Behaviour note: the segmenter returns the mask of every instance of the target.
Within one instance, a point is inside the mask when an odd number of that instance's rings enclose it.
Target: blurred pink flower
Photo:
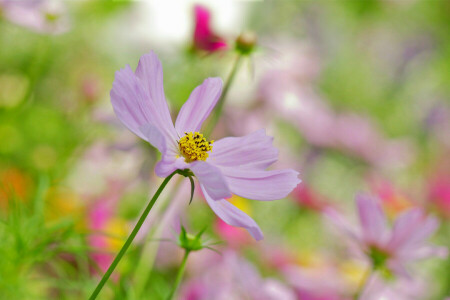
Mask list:
[[[429,181],[428,186],[428,197],[429,203],[433,204],[437,210],[438,214],[439,214],[446,218],[450,218],[450,175],[440,174]]]
[[[355,228],[341,215],[333,209],[327,209],[325,215],[331,220],[334,225],[349,237],[351,242],[356,244],[361,252],[370,262],[375,270],[385,268],[399,275],[410,277],[405,266],[410,262],[430,257],[445,257],[447,254],[447,249],[443,247],[437,247],[427,244],[426,241],[437,229],[439,225],[437,219],[426,215],[420,208],[413,208],[404,212],[395,219],[393,227],[389,229],[386,216],[378,200],[367,195],[361,194],[356,196],[356,202],[360,224],[359,230]]]
[[[122,245],[123,241],[127,234],[129,229],[125,221],[116,216],[116,204],[120,197],[122,188],[115,184],[111,184],[108,192],[104,195],[98,198],[92,205],[89,210],[88,217],[88,226],[90,231],[92,231],[88,238],[88,243],[93,249],[91,256],[93,260],[104,273],[107,270],[114,258],[114,252],[119,250]]]
[[[369,183],[373,192],[381,201],[382,205],[386,212],[389,217],[394,217],[406,210],[418,205],[407,195],[407,194],[395,188],[393,184],[386,180],[371,178],[369,181]]]
[[[280,299],[287,300],[293,300],[297,299],[292,290],[280,282],[270,278],[263,278],[253,266],[244,259],[238,256],[235,252],[227,251],[221,256],[215,261],[209,261],[205,264],[203,269],[198,269],[191,279],[185,282],[181,288],[179,300],[205,300],[209,299],[222,300],[238,300],[242,299],[263,300],[276,300]]]
[[[400,278],[395,281],[388,284],[378,275],[376,274],[371,277],[366,287],[362,293],[359,299],[370,300],[419,300],[427,298],[429,295],[429,284],[422,280],[418,279],[410,279]]]
[[[310,187],[304,184],[297,186],[294,190],[292,194],[294,200],[300,207],[309,209],[311,210],[320,212],[330,205],[326,201],[323,196],[320,195],[314,190]]]
[[[240,248],[240,247],[249,243],[249,236],[244,233],[246,232],[243,232],[234,227],[231,226],[222,221],[221,219],[217,218],[217,219],[214,226],[216,231],[220,237],[222,239],[226,241],[228,246],[232,248]]]
[[[20,26],[22,26],[39,33],[43,33],[58,34],[66,32],[69,28],[69,22],[68,17],[65,11],[65,7],[62,1],[42,0],[26,0],[22,1],[12,0],[0,0],[0,16],[2,16],[9,21]]]
[[[262,232],[256,222],[225,199],[235,194],[245,198],[260,200],[274,200],[286,197],[299,183],[298,172],[289,169],[268,171],[264,170],[277,160],[278,152],[273,146],[271,137],[267,137],[263,129],[243,137],[228,137],[215,142],[208,142],[199,131],[220,97],[222,89],[222,80],[218,78],[208,78],[192,92],[189,98],[181,109],[174,127],[164,94],[162,66],[155,53],[151,53],[142,56],[134,73],[128,65],[116,73],[111,93],[111,101],[116,115],[131,131],[157,148],[162,153],[162,159],[156,164],[155,173],[161,177],[166,177],[177,170],[190,170],[197,178],[206,201],[215,213],[225,222],[230,225],[246,228],[257,241],[263,238]]]
[[[211,14],[209,10],[205,7],[201,5],[195,5],[194,10],[195,20],[194,39],[193,37],[194,44],[194,48],[199,50],[203,50],[209,52],[213,52],[226,49],[227,45],[224,39],[217,35],[213,33],[210,24]]]
[[[308,300],[339,300],[350,299],[345,295],[348,291],[342,275],[330,266],[325,268],[304,268],[292,265],[291,266],[285,267],[283,271],[285,277],[290,284],[295,290],[297,295],[297,299]]]

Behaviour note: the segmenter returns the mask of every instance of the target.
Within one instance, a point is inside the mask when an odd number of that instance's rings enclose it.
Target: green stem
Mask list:
[[[353,298],[353,300],[360,300],[360,298],[368,283],[369,283],[369,278],[370,280],[373,271],[372,267],[369,267],[367,271],[364,273],[363,277]]]
[[[156,201],[167,184],[170,180],[178,171],[178,169],[171,174],[167,177],[164,180],[145,209],[142,214],[130,235],[110,266],[104,275],[89,299],[92,300],[96,299],[96,298],[111,275],[114,270],[124,255],[134,239],[140,229],[153,206]]]
[[[173,288],[172,289],[172,290],[167,298],[167,300],[171,300],[175,294],[181,282],[186,266],[188,256],[190,252],[191,251],[186,250],[181,264],[177,274],[175,283]]]
[[[231,72],[228,77],[224,87],[220,98],[219,99],[213,114],[208,124],[206,131],[206,135],[209,136],[213,130],[215,126],[219,120],[220,117],[224,106],[225,100],[225,99],[232,84],[234,80],[236,74],[241,64],[243,56],[240,53],[236,58],[235,62],[231,71]]]
[[[135,274],[135,280],[136,282],[135,287],[136,295],[141,296],[144,291],[146,283],[147,283],[150,276],[152,270],[155,257],[160,243],[148,243],[149,240],[153,239],[157,239],[161,237],[162,230],[166,222],[165,213],[160,222],[157,222],[155,227],[150,230],[145,239],[145,243],[143,248],[141,252],[141,256],[134,272]],[[156,212],[166,209],[167,203],[164,202],[169,199],[173,199],[178,191],[180,186],[183,181],[183,177],[179,176],[176,180],[174,185],[168,190],[170,191],[168,196],[162,199],[164,201],[162,206],[160,201],[159,206],[155,207],[155,209],[160,209]]]

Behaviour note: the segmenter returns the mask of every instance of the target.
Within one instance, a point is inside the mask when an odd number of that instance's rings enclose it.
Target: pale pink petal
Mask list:
[[[269,171],[253,170],[244,170],[234,167],[220,167],[229,185],[231,192],[242,197],[257,200],[276,200],[281,199],[287,196],[301,181],[298,177],[298,172],[289,169],[283,170],[273,170]]]
[[[438,220],[432,217],[427,217],[423,211],[419,208],[413,208],[401,214],[396,220],[393,228],[393,232],[391,238],[388,243],[388,246],[391,251],[398,251],[401,249],[406,250],[409,248],[413,248],[423,242],[435,232],[439,225]]]
[[[229,137],[216,141],[213,145],[213,150],[209,156],[208,161],[216,165],[223,166],[264,170],[278,159],[278,151],[272,144],[273,138],[266,135],[264,129],[261,129],[243,137]]]
[[[161,104],[166,99],[154,99],[157,97],[161,97],[161,93],[153,91],[153,89],[159,90],[163,89],[162,84],[162,80],[152,80],[138,77],[127,64],[125,68],[116,72],[111,93],[111,102],[117,116],[126,127],[143,139],[147,138],[140,132],[139,128],[146,124],[153,124],[164,135],[167,140],[176,141],[177,136],[166,105]],[[153,72],[155,77],[162,77],[162,72],[158,66],[158,63],[153,62],[148,68],[154,68]],[[140,64],[140,76],[143,76],[144,64],[149,63],[149,59],[145,58]]]
[[[236,207],[224,199],[216,200],[212,199],[208,194],[205,188],[201,184],[201,188],[207,202],[216,215],[220,218],[226,223],[232,226],[242,227],[248,230],[249,233],[257,240],[263,239],[263,235],[261,230],[254,220],[247,215]]]
[[[165,154],[166,152],[167,146],[166,141],[164,137],[158,129],[154,126],[150,124],[145,124],[139,128],[140,131],[148,142],[152,145],[159,150],[160,153]]]
[[[422,247],[409,250],[411,251],[406,251],[406,253],[400,253],[399,256],[406,260],[419,260],[428,258],[433,257],[444,259],[447,258],[448,254],[448,249],[445,247],[424,246]]]
[[[166,136],[171,137],[174,142],[177,139],[167,102],[165,98],[163,82],[163,72],[162,65],[156,54],[152,50],[150,53],[141,56],[135,74],[141,81],[143,87],[149,96],[151,102],[155,112],[154,116],[155,120],[154,122]]]
[[[151,112],[149,107],[144,104],[148,101],[148,97],[136,76],[128,65],[125,68],[120,70],[115,73],[115,78],[111,92],[111,102],[117,116],[126,127],[143,139],[147,138],[140,132],[139,128],[144,125],[150,123]]]
[[[208,78],[199,86],[195,88],[186,102],[181,109],[176,120],[175,126],[176,130],[180,136],[183,136],[185,132],[196,132],[200,131],[201,126],[204,121],[209,115],[220,97],[222,89],[222,80],[219,78]]]
[[[196,161],[188,165],[189,169],[193,172],[200,183],[207,192],[212,199],[217,200],[224,198],[228,198],[232,196],[226,180],[223,175],[219,168],[204,161]]]
[[[396,259],[394,260],[389,260],[387,263],[388,268],[392,270],[395,273],[405,278],[410,279],[411,279],[411,275],[410,274],[406,268],[404,264],[401,260]]]
[[[367,195],[361,194],[356,196],[358,212],[359,217],[362,228],[362,237],[366,242],[381,245],[385,240],[387,229],[387,222],[386,217],[380,205],[377,200]]]

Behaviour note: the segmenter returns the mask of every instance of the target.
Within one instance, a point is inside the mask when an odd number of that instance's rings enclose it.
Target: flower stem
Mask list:
[[[353,298],[353,300],[359,300],[362,295],[363,292],[366,288],[372,275],[373,269],[372,267],[369,267],[366,272],[365,272],[356,292]]]
[[[155,207],[155,210],[159,208],[159,212],[165,209],[166,210],[160,222],[156,223],[154,227],[150,230],[145,239],[145,243],[141,252],[141,256],[134,272],[135,274],[135,290],[137,297],[141,296],[144,291],[146,283],[147,283],[149,278],[152,271],[154,262],[157,251],[159,248],[160,243],[147,243],[152,239],[156,239],[160,238],[164,228],[168,220],[167,214],[170,213],[170,207],[166,209],[168,203],[164,203],[169,199],[173,199],[179,191],[180,186],[184,178],[180,176],[176,179],[174,184],[169,190],[168,196],[161,199],[164,205]],[[177,204],[175,203],[171,203],[170,205]]]
[[[182,278],[183,277],[187,261],[188,256],[190,252],[191,251],[186,250],[181,264],[177,274],[176,279],[174,286],[171,291],[167,298],[167,300],[171,300],[174,296],[181,282]]]
[[[234,80],[236,74],[242,62],[243,55],[239,54],[238,55],[235,61],[232,69],[231,72],[228,77],[222,92],[221,96],[218,101],[216,107],[212,116],[207,126],[206,131],[205,131],[207,136],[209,136],[213,130],[219,119],[223,109],[225,101],[225,99],[232,84]]]
[[[145,209],[142,214],[130,235],[110,266],[104,275],[89,299],[92,300],[96,299],[98,295],[107,281],[118,264],[124,255],[134,239],[141,227],[153,206],[156,201],[167,184],[170,180],[178,171],[178,169],[171,174],[167,177],[164,180]]]

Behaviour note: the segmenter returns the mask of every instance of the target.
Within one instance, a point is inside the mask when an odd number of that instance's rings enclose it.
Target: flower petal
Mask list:
[[[427,246],[423,246],[423,247],[412,249],[411,250],[404,253],[398,254],[405,260],[419,260],[428,258],[433,257],[435,257],[443,259],[447,258],[448,254],[448,249],[445,247]]]
[[[189,169],[193,172],[199,181],[212,199],[217,200],[224,198],[228,198],[232,196],[231,192],[225,179],[222,173],[219,168],[208,163],[204,161],[196,161],[188,165]]]
[[[151,124],[150,125],[149,123],[144,125],[139,128],[140,131],[148,142],[156,148],[164,155],[166,152],[167,147],[165,138],[157,128]]]
[[[149,96],[154,112],[155,123],[165,135],[171,137],[174,141],[177,139],[167,102],[165,98],[163,82],[163,72],[162,65],[156,54],[152,50],[150,53],[141,56],[135,74],[141,81],[143,87]]]
[[[287,196],[301,181],[298,177],[299,173],[291,169],[281,170],[262,171],[260,170],[248,170],[232,167],[220,167],[229,185],[231,192],[242,197],[257,200],[276,200],[281,199]]]
[[[203,185],[200,186],[207,202],[216,215],[220,218],[226,223],[232,226],[242,227],[248,230],[249,233],[257,240],[263,239],[263,235],[261,230],[254,220],[247,215],[229,202],[224,199],[215,200],[210,197]]]
[[[386,235],[387,231],[387,222],[386,217],[379,203],[373,198],[367,195],[363,194],[358,194],[356,197],[358,212],[359,217],[362,228],[362,237],[366,242],[371,243],[375,243],[380,246],[385,240]]]
[[[437,230],[439,223],[435,218],[426,216],[424,212],[419,208],[413,208],[401,214],[395,221],[391,238],[388,243],[389,249],[398,251],[416,248]]]
[[[222,80],[219,78],[208,78],[199,86],[195,88],[186,102],[181,109],[176,120],[175,127],[179,135],[184,135],[184,132],[195,132],[200,130],[202,124],[214,107],[220,97],[222,90]]]
[[[388,260],[387,263],[388,268],[398,275],[408,279],[412,279],[410,274],[406,268],[406,267],[403,261],[396,259],[390,259],[392,260]]]
[[[330,221],[334,227],[338,230],[344,234],[349,237],[352,242],[356,242],[357,245],[361,245],[361,240],[356,231],[355,226],[354,226],[340,213],[333,208],[330,207],[325,209],[323,213],[326,219]]]
[[[120,70],[115,73],[115,79],[113,83],[113,87],[110,94],[112,105],[117,116],[126,127],[143,139],[147,138],[140,132],[139,127],[150,122],[150,114],[151,116],[150,108],[144,105],[148,99],[147,95],[128,64],[125,68]]]
[[[116,72],[111,93],[111,102],[117,116],[126,127],[143,139],[147,138],[138,130],[142,126],[149,123],[153,125],[169,140],[175,142],[177,137],[164,96],[162,81],[162,73],[161,66],[155,55],[150,54],[150,58],[144,55],[139,63],[136,75],[128,65],[123,69]],[[149,84],[145,83],[149,80]]]
[[[208,162],[221,166],[233,166],[243,168],[264,170],[265,169],[276,161],[278,157],[278,151],[272,144],[273,138],[266,135],[264,129],[261,129],[243,137],[229,137],[216,141],[213,146],[213,149],[208,159]]]

